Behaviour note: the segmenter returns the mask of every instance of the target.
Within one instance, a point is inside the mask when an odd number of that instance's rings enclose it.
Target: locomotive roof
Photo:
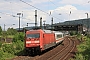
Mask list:
[[[53,33],[58,34],[64,34],[62,32],[58,32],[56,31]]]
[[[59,31],[55,31],[47,30],[42,30],[46,33],[52,33],[59,34],[63,34],[63,33]]]
[[[48,30],[42,30],[46,33],[52,33],[54,31]]]
[[[55,31],[47,30],[42,30],[46,33],[52,33],[59,34],[63,34],[63,33],[59,31]],[[38,31],[36,30],[28,30],[31,31]]]

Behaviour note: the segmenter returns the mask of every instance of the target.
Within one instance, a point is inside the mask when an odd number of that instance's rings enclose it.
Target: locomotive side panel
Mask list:
[[[44,49],[47,49],[51,47],[55,46],[55,41],[56,43],[55,39],[55,35],[52,33],[46,33],[45,32],[43,41],[44,43]]]

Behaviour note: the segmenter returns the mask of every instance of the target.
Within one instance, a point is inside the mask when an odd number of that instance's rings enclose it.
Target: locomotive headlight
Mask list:
[[[41,41],[37,40],[36,39],[35,43],[39,43]]]
[[[30,41],[26,41],[27,44],[32,42]]]
[[[32,43],[40,43],[40,41],[39,40],[35,40],[33,41],[26,41],[27,44]]]

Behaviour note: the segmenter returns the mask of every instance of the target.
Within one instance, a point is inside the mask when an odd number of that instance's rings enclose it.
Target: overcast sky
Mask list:
[[[21,13],[24,15],[22,16],[21,14],[20,18],[21,17],[20,21],[21,19],[21,27],[25,27],[27,23],[34,23],[35,17],[35,10],[37,10],[37,14],[39,15],[37,15],[38,19],[37,17],[38,21],[38,27],[39,25],[39,21],[41,16],[42,18],[42,20],[47,22],[45,23],[47,24],[51,24],[51,20],[52,16],[54,19],[54,23],[62,22],[67,21],[74,20],[83,19],[87,18],[87,15],[84,13],[88,13],[89,15],[89,19],[90,17],[90,1],[88,0],[0,0],[0,18],[1,16],[0,21],[0,27],[1,25],[3,29],[4,28],[4,24],[6,25],[5,27],[6,29],[10,27],[17,28],[18,28],[19,19],[17,13]],[[34,26],[34,24],[29,24],[29,26]],[[14,24],[16,25],[13,25]]]

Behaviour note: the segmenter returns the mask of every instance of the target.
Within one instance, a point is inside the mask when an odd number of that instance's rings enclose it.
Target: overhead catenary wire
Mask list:
[[[0,12],[2,14],[14,17],[18,17],[19,16],[13,15],[8,13]],[[20,18],[28,20],[30,20],[32,19],[23,18],[25,17],[20,17]],[[34,20],[32,20],[32,21],[33,21]]]
[[[50,0],[49,0],[54,6],[59,7],[59,6]],[[53,11],[56,13],[56,10]],[[59,13],[58,15],[60,15]],[[51,11],[50,10],[50,12],[51,12]]]
[[[57,17],[52,15],[52,14],[51,10],[50,13],[48,13],[32,5],[22,0],[19,0],[22,2],[36,9],[45,13],[45,14],[49,14],[48,15],[53,17],[59,20],[61,20]],[[15,15],[14,16],[12,11],[12,14],[11,14],[0,12],[1,13],[7,15],[14,17],[19,17]],[[30,20],[32,19],[26,19],[28,18],[21,17],[23,19]],[[11,10],[14,10],[12,8],[11,6]],[[12,3],[11,1],[10,4]]]
[[[15,15],[13,15],[14,12],[11,4],[13,4],[13,2],[6,0],[5,1],[9,2],[11,7],[9,8],[12,12],[10,13],[12,14],[1,12],[0,13],[3,14],[14,17],[19,17]],[[22,16],[21,18],[20,16],[20,18],[33,21],[33,20],[23,17],[23,11],[21,12]],[[15,5],[21,6],[20,5],[15,3]],[[23,6],[23,5],[22,4],[22,6]],[[26,9],[26,8],[25,7],[25,9]]]
[[[30,6],[43,12],[47,14],[50,14],[46,12],[30,4],[22,0],[19,0],[22,2]]]
[[[27,2],[23,2],[25,1],[19,0],[26,4],[30,6],[36,8],[34,9],[38,9],[38,10],[43,12],[49,15],[50,14],[36,7],[26,3]],[[3,14],[8,15],[14,17],[19,17],[14,15],[13,16],[13,11],[12,14],[2,13]],[[22,19],[31,20],[26,18],[25,18],[21,17]],[[12,6],[11,9],[9,10],[12,10]],[[12,3],[11,1],[10,4]],[[6,1],[7,1],[8,0],[6,0]],[[19,6],[19,5],[18,4],[18,6]],[[22,16],[23,16],[23,15],[22,14]]]
[[[22,0],[19,0],[22,2],[34,8],[47,14],[50,15],[50,13],[48,13],[32,5]],[[52,15],[51,16],[53,17],[60,20],[60,19]]]
[[[50,0],[49,0],[51,3],[57,7],[58,7],[55,3]]]

